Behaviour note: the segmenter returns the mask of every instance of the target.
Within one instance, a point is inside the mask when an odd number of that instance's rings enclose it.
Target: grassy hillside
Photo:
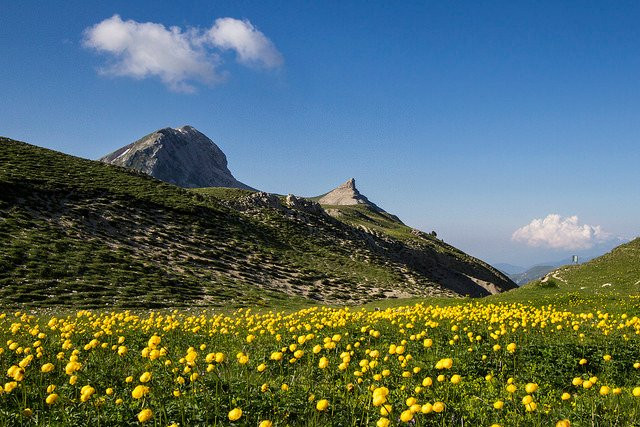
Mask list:
[[[614,248],[611,252],[580,265],[569,265],[557,268],[549,273],[542,279],[538,279],[509,292],[491,297],[491,301],[520,301],[541,304],[547,303],[571,305],[577,307],[592,307],[596,305],[603,308],[616,303],[623,297],[635,307],[640,307],[640,237],[630,242]]]
[[[488,292],[473,280],[492,282],[502,289],[514,286],[509,280],[484,264],[429,236],[413,235],[408,227],[384,218],[355,219],[352,212],[346,212],[343,221],[324,214],[315,214],[292,208],[251,207],[240,209],[234,204],[253,193],[245,190],[213,189],[190,191],[160,182],[145,175],[97,162],[77,158],[1,137],[0,164],[0,299],[4,305],[162,306],[286,304],[296,306],[318,301],[335,304],[356,303],[391,297],[469,294],[477,296]]]

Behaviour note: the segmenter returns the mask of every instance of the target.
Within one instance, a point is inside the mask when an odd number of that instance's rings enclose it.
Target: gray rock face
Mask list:
[[[227,187],[247,189],[254,189],[235,179],[228,168],[226,156],[212,140],[191,126],[184,126],[176,129],[170,128],[161,129],[146,136],[99,159],[100,161],[140,171],[161,180],[178,186],[190,188],[209,187]]]
[[[347,181],[328,193],[321,197],[318,201],[321,205],[351,205],[364,204],[378,211],[383,212],[383,210],[370,201],[358,191],[355,185],[355,179],[353,177]]]

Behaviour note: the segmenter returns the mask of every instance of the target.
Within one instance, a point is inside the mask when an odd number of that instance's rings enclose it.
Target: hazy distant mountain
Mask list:
[[[548,273],[556,268],[558,266],[539,265],[541,266],[534,266],[530,268],[523,272],[515,274],[507,274],[516,284],[521,285],[540,278],[544,277]]]
[[[165,128],[156,131],[99,159],[103,162],[141,171],[163,181],[186,188],[211,187],[228,187],[246,189],[254,189],[235,179],[228,168],[226,156],[218,146],[208,137],[191,126],[185,126],[178,128]]]
[[[525,267],[513,265],[508,263],[496,263],[498,264],[493,264],[493,266],[502,272],[508,275],[517,274],[524,272],[526,269]]]

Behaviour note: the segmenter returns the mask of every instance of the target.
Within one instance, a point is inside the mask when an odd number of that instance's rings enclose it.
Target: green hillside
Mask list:
[[[491,301],[513,301],[548,304],[557,304],[578,307],[591,307],[596,306],[604,308],[623,299],[635,307],[640,309],[640,237],[632,241],[614,248],[611,252],[580,265],[569,265],[557,268],[549,273],[542,279],[535,280],[511,291],[490,297]]]
[[[0,301],[5,305],[41,305],[146,307],[283,304],[294,305],[322,302],[335,304],[358,303],[392,297],[443,295],[485,295],[489,293],[485,288],[510,289],[514,284],[489,266],[428,235],[412,234],[409,228],[388,218],[375,218],[373,213],[345,211],[343,221],[335,211],[332,216],[287,207],[274,208],[251,204],[250,191],[226,189],[186,190],[122,168],[82,159],[0,137]]]

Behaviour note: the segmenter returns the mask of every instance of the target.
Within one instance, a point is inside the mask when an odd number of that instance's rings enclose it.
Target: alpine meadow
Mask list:
[[[335,427],[615,427],[640,426],[640,168],[639,5],[633,2],[370,2],[241,2],[193,0],[181,3],[72,1],[62,4],[0,1],[0,93],[0,302],[0,426]]]

